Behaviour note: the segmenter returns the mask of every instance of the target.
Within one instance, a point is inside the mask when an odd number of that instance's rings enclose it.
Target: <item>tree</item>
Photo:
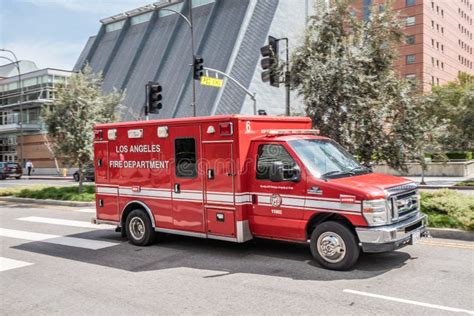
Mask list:
[[[310,18],[302,45],[298,47],[292,57],[292,86],[304,100],[307,114],[311,117],[316,128],[320,130],[322,135],[330,137],[345,146],[364,163],[384,161],[394,168],[404,169],[404,164],[416,150],[417,140],[423,137],[423,131],[420,110],[410,82],[400,79],[393,66],[397,58],[396,47],[403,37],[400,19],[391,9],[379,12],[374,7],[368,21],[363,21],[353,14],[349,0],[336,1],[325,10],[316,10],[317,15]]]
[[[443,146],[444,150],[470,150],[474,149],[474,75],[464,73],[460,73],[457,80],[441,86],[436,86],[432,88],[432,93],[429,97],[430,111],[439,123],[446,126],[444,133],[438,136],[438,140]]]
[[[117,91],[104,95],[101,88],[102,80],[101,74],[97,74],[92,71],[91,67],[87,65],[82,71],[71,76],[68,80],[67,84],[60,84],[56,86],[54,102],[50,105],[42,107],[42,117],[47,127],[49,135],[53,141],[53,149],[57,157],[61,157],[66,161],[78,167],[80,176],[79,187],[79,193],[82,192],[83,174],[84,168],[93,161],[93,128],[95,124],[112,122],[117,120],[117,108],[123,99],[123,93]]]

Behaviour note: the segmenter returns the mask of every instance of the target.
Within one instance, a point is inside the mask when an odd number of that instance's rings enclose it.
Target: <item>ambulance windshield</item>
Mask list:
[[[364,174],[372,172],[369,169],[359,164],[343,147],[331,140],[326,140],[307,139],[303,140],[295,140],[288,142],[308,169],[315,177],[322,178],[336,178]]]

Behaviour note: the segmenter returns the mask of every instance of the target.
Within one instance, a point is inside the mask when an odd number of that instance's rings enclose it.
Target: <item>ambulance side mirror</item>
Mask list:
[[[270,180],[273,182],[280,182],[284,181],[284,167],[283,162],[279,161],[275,161],[270,165],[269,176]]]

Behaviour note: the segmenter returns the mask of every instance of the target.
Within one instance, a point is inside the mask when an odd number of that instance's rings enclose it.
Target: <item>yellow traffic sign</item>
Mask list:
[[[215,87],[222,87],[223,85],[223,79],[215,78],[206,76],[202,76],[200,79],[200,81],[201,85]]]

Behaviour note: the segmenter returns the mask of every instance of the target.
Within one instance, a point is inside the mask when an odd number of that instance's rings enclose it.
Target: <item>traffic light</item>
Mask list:
[[[203,58],[199,56],[195,56],[193,65],[194,77],[195,80],[200,80],[200,79],[203,75]]]
[[[279,61],[278,40],[270,35],[268,38],[268,45],[261,47],[260,51],[263,58],[261,60],[261,66],[263,70],[262,75],[261,73],[261,78],[263,82],[269,82],[271,86],[278,87],[280,82],[278,67]]]
[[[162,86],[158,83],[153,82],[149,82],[148,84],[148,88],[147,103],[148,113],[158,113],[161,108],[162,110]]]

